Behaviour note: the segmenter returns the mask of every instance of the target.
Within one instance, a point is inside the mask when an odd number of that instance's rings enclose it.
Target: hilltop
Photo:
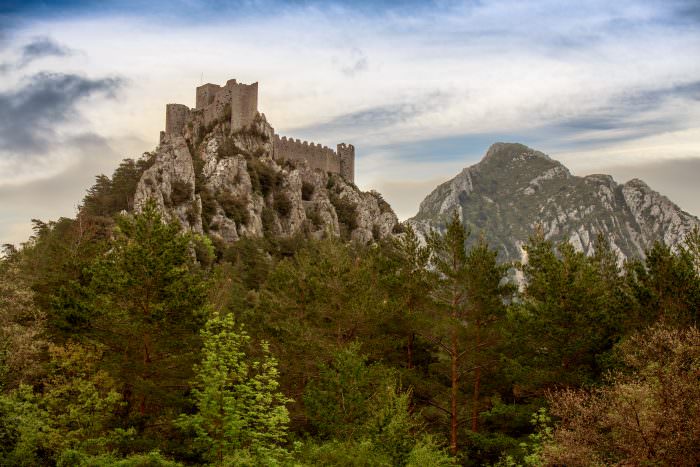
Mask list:
[[[670,246],[678,245],[700,221],[636,178],[620,185],[609,175],[598,174],[581,177],[573,175],[564,165],[545,154],[520,144],[496,143],[490,147],[480,162],[464,169],[454,178],[440,185],[423,200],[416,215],[407,222],[425,234],[431,228],[442,229],[452,212],[458,211],[464,224],[473,234],[472,241],[481,233],[497,249],[502,260],[524,260],[522,246],[537,229],[541,229],[546,238],[556,242],[569,240],[577,250],[592,254],[598,235],[603,235],[621,260],[632,257],[641,258],[657,239]]]

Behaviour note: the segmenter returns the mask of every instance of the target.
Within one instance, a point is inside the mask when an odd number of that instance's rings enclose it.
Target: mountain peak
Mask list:
[[[519,143],[512,143],[498,142],[491,145],[482,159],[479,164],[498,162],[525,161],[536,159],[543,159],[549,161],[553,160],[549,156],[541,152]]]
[[[536,226],[542,226],[546,237],[554,242],[569,241],[580,251],[592,255],[596,237],[601,234],[606,236],[620,260],[631,257],[643,257],[646,249],[659,239],[670,246],[678,244],[693,227],[700,224],[697,218],[685,212],[637,178],[619,185],[608,175],[598,174],[581,177],[572,175],[564,165],[541,152],[518,143],[494,143],[481,161],[463,171],[451,180],[439,186],[424,199],[416,216],[408,221],[420,232],[443,228],[452,212],[460,212],[463,223],[473,232],[483,232],[493,248],[498,248],[504,260],[522,260],[522,246],[533,233]]]

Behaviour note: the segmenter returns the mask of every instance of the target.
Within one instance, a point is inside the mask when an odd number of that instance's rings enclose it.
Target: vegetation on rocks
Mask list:
[[[125,161],[111,178],[101,176],[86,196],[76,218],[34,223],[34,235],[19,247],[6,246],[0,264],[0,464],[41,466],[156,465],[316,466],[637,465],[696,465],[700,459],[698,413],[700,274],[700,229],[692,231],[674,247],[650,244],[643,257],[622,262],[610,238],[599,235],[588,252],[534,229],[520,246],[528,262],[499,262],[502,241],[464,229],[465,209],[441,213],[444,228],[424,234],[399,223],[379,193],[363,193],[342,178],[244,154],[217,157],[215,144],[202,145],[200,159],[181,137],[140,161]],[[517,147],[488,160],[494,177],[523,152]],[[484,223],[513,220],[484,204]],[[532,153],[534,165],[551,166],[549,158]],[[437,189],[438,197],[451,197],[449,186]],[[504,194],[502,185],[495,183],[490,194]]]

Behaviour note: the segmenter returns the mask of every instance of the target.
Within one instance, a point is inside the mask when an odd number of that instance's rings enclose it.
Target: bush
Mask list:
[[[202,205],[202,212],[201,212],[204,231],[208,231],[211,222],[216,212],[217,205],[214,197],[208,189],[202,189],[199,193]]]
[[[406,229],[403,223],[398,222],[393,226],[392,231],[393,234],[401,234],[406,232]]]
[[[276,192],[274,195],[274,207],[276,211],[280,217],[288,217],[291,211],[292,207],[292,203],[286,194],[282,192]]]
[[[238,146],[233,138],[227,136],[222,142],[218,148],[217,153],[217,157],[219,160],[236,156],[236,155],[241,154],[246,155],[248,152]]]
[[[375,190],[371,190],[370,193],[376,200],[381,213],[383,214],[388,212],[392,212],[392,210],[389,204],[384,200],[382,195],[378,192]]]
[[[264,196],[266,196],[280,186],[282,180],[278,173],[271,167],[256,158],[247,158],[247,168],[252,184],[253,190],[260,193]]]
[[[184,202],[189,200],[192,195],[192,188],[190,184],[186,182],[179,180],[175,180],[171,185],[171,189],[170,200],[172,204],[176,206],[181,204]]]
[[[263,227],[263,231],[266,236],[270,234],[274,234],[275,226],[275,218],[274,211],[266,206],[264,206],[261,215],[261,219]]]
[[[227,217],[233,220],[238,226],[243,225],[247,225],[249,221],[249,213],[247,207],[248,202],[247,197],[237,196],[230,192],[224,192],[219,198],[219,203]]]
[[[350,232],[354,230],[358,227],[357,218],[357,205],[348,200],[331,193],[330,200],[334,207],[339,221],[341,224],[345,225]]]
[[[319,228],[322,226],[323,222],[320,213],[317,209],[316,209],[312,207],[306,209],[306,218],[310,221],[311,221],[315,228]]]
[[[302,190],[301,188],[302,196],[302,200],[306,201],[310,201],[312,198],[315,188],[313,184],[308,182],[302,182]]]

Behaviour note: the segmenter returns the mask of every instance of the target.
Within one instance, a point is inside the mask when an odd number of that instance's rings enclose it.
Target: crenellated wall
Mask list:
[[[310,168],[317,169],[328,172],[340,173],[340,160],[335,151],[325,146],[297,139],[289,138],[275,134],[273,140],[273,158],[277,160],[306,161]]]
[[[240,83],[231,78],[224,86],[208,83],[196,88],[196,106],[194,110],[180,104],[167,104],[166,109],[166,122],[165,135],[182,135],[186,125],[194,123],[195,128],[206,127],[230,114],[231,131],[234,132],[253,124],[258,113],[258,82],[248,85]],[[273,158],[279,160],[306,161],[311,168],[340,174],[349,181],[354,182],[354,146],[342,143],[337,146],[337,151],[322,145],[285,137],[274,134],[273,141]],[[266,123],[271,135],[274,130]]]

